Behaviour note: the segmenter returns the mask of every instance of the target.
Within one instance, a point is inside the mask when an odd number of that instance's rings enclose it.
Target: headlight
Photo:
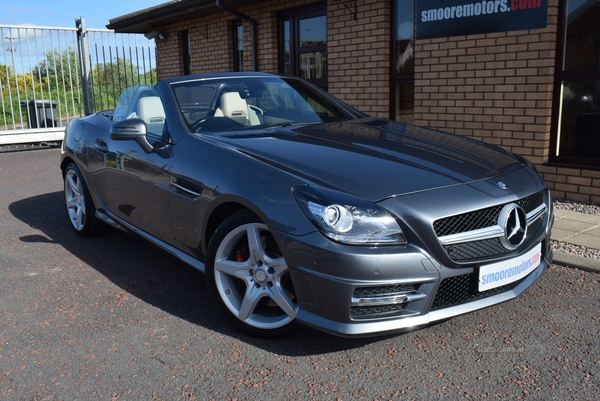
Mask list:
[[[393,245],[406,244],[407,242],[404,234],[394,217],[382,208],[375,204],[352,196],[334,191],[309,187],[298,187],[293,190],[293,194],[301,209],[314,226],[327,237],[337,242],[355,245]]]

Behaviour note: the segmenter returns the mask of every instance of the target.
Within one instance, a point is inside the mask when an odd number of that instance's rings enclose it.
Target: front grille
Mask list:
[[[462,275],[447,278],[442,281],[434,299],[431,310],[435,310],[458,305],[488,297],[508,291],[519,285],[526,277],[512,283],[485,291],[478,292],[478,274],[473,273]]]
[[[434,226],[435,234],[439,237],[471,231],[496,225],[502,208],[508,203],[487,208],[434,221]],[[514,202],[523,208],[526,213],[531,212],[539,206],[544,203],[544,191],[539,192]]]
[[[459,244],[447,245],[443,247],[446,252],[451,259],[457,262],[469,262],[482,261],[503,256],[509,252],[502,244],[498,238],[494,238],[485,240],[469,242]],[[528,247],[531,240],[537,238],[538,232],[542,226],[542,219],[537,219],[528,227],[527,236],[524,242],[524,247]]]
[[[444,246],[444,249],[450,258],[455,261],[460,262],[482,260],[489,258],[500,256],[508,251],[502,244],[498,238],[491,239]]]
[[[434,221],[435,234],[439,237],[467,232],[497,225],[499,216],[506,203],[487,208]],[[511,252],[503,246],[498,238],[480,240],[442,246],[450,259],[458,263],[479,262],[501,257]],[[514,202],[523,208],[526,213],[531,212],[544,203],[544,190]],[[543,218],[538,218],[528,227],[527,236],[522,246],[527,248],[538,235],[543,225]]]
[[[350,313],[352,319],[370,319],[387,317],[394,316],[401,316],[405,314],[405,304],[398,304],[396,305],[366,306],[352,306]]]
[[[472,212],[446,218],[435,221],[433,226],[436,234],[439,237],[471,231],[482,228],[493,226],[497,224],[500,213],[504,205],[501,205]]]
[[[356,288],[353,292],[353,298],[364,298],[380,296],[400,294],[404,294],[409,293],[416,292],[415,285],[409,284],[403,284],[401,285],[382,286],[368,287],[360,287]]]

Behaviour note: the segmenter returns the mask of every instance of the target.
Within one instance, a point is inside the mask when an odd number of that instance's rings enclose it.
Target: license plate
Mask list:
[[[479,267],[479,277],[478,290],[481,292],[505,285],[517,281],[526,276],[541,264],[541,243],[534,248],[522,256],[508,260]]]

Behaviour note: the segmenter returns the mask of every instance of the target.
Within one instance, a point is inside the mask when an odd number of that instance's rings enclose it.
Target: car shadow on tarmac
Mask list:
[[[233,327],[219,312],[205,289],[204,275],[198,271],[140,238],[115,230],[109,230],[106,234],[91,238],[80,238],[69,225],[64,207],[63,192],[54,192],[20,200],[11,204],[8,209],[12,215],[42,233],[19,237],[18,241],[32,243],[57,243],[80,260],[132,295],[157,308],[189,322],[240,340],[274,353],[293,356],[320,354],[361,347],[374,342],[385,340],[389,335],[369,338],[342,338],[307,328],[298,335],[278,340],[265,340],[245,335]]]

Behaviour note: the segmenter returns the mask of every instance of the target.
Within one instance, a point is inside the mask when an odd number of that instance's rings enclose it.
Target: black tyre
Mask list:
[[[224,310],[226,314],[239,329],[251,335],[266,338],[285,337],[302,329],[295,319],[298,309],[294,290],[287,265],[272,235],[265,224],[254,214],[249,211],[240,211],[231,216],[220,225],[209,243],[206,267],[207,283],[210,292]]]
[[[64,171],[64,187],[65,203],[68,217],[71,224],[77,234],[83,237],[88,237],[96,235],[102,231],[103,223],[95,217],[95,208],[87,186],[78,167],[75,163],[70,163]]]

